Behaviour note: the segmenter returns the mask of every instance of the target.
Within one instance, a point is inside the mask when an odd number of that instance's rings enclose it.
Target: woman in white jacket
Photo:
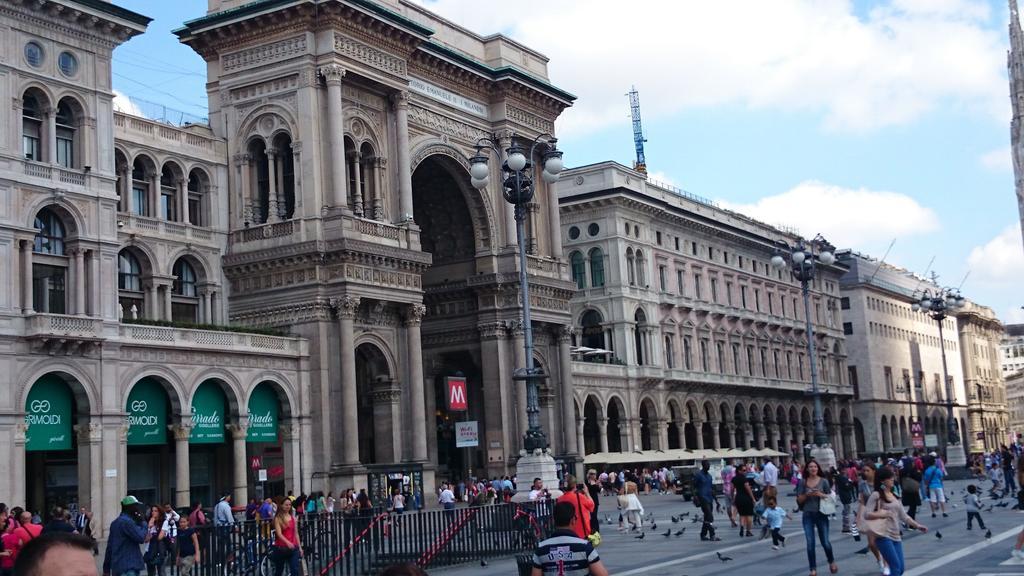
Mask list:
[[[641,531],[643,527],[643,517],[644,509],[637,495],[637,485],[633,482],[627,482],[625,485],[625,493],[618,496],[617,499],[618,509],[626,514],[626,519],[630,526],[630,530],[636,529]]]

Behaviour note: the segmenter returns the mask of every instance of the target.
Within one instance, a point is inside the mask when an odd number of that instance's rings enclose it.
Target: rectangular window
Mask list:
[[[674,242],[676,252],[680,250],[680,241],[679,237],[675,237]]]
[[[707,256],[709,260],[713,260],[713,247],[709,246],[708,246],[707,251],[708,252]]]
[[[135,215],[145,216],[148,212],[148,192],[147,188],[138,186],[133,186],[132,191],[132,208]]]
[[[724,374],[726,371],[726,364],[724,350],[724,344],[721,342],[716,342],[716,357],[718,365],[717,367],[719,372]]]
[[[662,265],[663,266],[659,266],[659,274],[660,288],[662,292],[667,292],[667,273],[666,266]]]
[[[691,250],[693,255],[696,256],[698,255],[698,246],[696,242],[692,242],[691,245]]]
[[[754,289],[755,309],[758,312],[762,311],[761,310],[760,295],[760,290],[758,289]]]
[[[56,140],[56,156],[58,164],[66,168],[70,168],[74,166],[73,145],[73,139],[69,138],[63,137],[58,133]]]
[[[774,294],[770,292],[768,292],[768,310],[769,314],[774,315]]]
[[[849,297],[842,297],[841,300],[841,308],[842,310],[846,310],[850,309],[850,301]]]
[[[173,195],[161,194],[160,216],[164,219],[170,221],[177,221],[177,215],[176,206],[174,201],[175,199]]]
[[[843,331],[844,335],[852,335],[853,331],[852,322],[844,322],[843,325]]]
[[[747,286],[741,284],[740,289],[741,301],[741,305],[745,310],[747,307]]]
[[[782,317],[786,317],[786,301],[784,296],[780,295],[779,301],[780,299],[781,315]]]
[[[40,138],[34,135],[24,134],[23,137],[23,151],[25,159],[33,161],[41,161],[41,153]]]
[[[674,368],[674,356],[673,335],[665,335],[665,357],[666,367],[670,369]]]
[[[805,355],[802,352],[798,357],[798,374],[801,381],[805,379],[804,372]]]
[[[656,231],[656,242],[659,247],[662,243],[662,234],[660,231]]]
[[[739,368],[741,360],[740,357],[740,348],[739,344],[733,343],[731,347],[732,351],[732,363],[733,373],[739,376]]]
[[[700,274],[694,273],[694,297],[699,300],[702,299],[702,288],[701,286],[702,282],[702,278]]]
[[[786,358],[787,378],[792,379],[792,352],[786,352]]]
[[[684,272],[681,270],[677,270],[677,293],[681,296],[685,295]]]
[[[709,358],[708,343],[707,339],[700,339],[700,351],[701,367],[703,372],[709,372]]]
[[[692,369],[692,339],[689,337],[684,337],[683,344],[683,355],[684,367],[687,371]]]
[[[717,279],[713,277],[710,278],[711,302],[718,304],[718,298]]]
[[[853,390],[853,395],[854,399],[859,399],[859,382],[857,374],[857,370],[856,366],[848,366],[848,378]]]
[[[200,216],[201,214],[201,199],[198,197],[190,196],[188,200],[189,218],[189,223],[195,226],[203,226]]]
[[[763,377],[768,377],[768,371],[767,352],[765,348],[761,348],[759,352],[759,356],[761,367],[761,372]]]
[[[733,284],[730,282],[726,282],[726,297],[727,305],[732,306],[733,304],[733,294],[732,296],[733,288]]]
[[[779,361],[779,350],[772,350],[773,360],[773,364],[775,376],[777,378],[781,378],[780,366]]]
[[[66,314],[66,274],[68,269],[62,266],[54,266],[43,264],[35,264],[32,268],[32,281],[33,295],[36,311],[51,314]]]
[[[911,386],[911,375],[909,369],[902,369],[902,391],[909,391]]]
[[[895,399],[895,389],[893,379],[892,371],[891,367],[885,366],[884,369],[884,381],[886,393],[888,399]]]
[[[751,346],[747,346],[746,350],[747,368],[747,376],[753,376],[754,372],[754,348]]]

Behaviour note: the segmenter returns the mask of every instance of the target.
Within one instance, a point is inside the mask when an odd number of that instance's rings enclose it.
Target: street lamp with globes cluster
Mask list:
[[[789,267],[793,277],[800,282],[804,308],[808,355],[809,359],[813,401],[814,445],[811,450],[811,454],[826,471],[835,463],[835,457],[825,429],[821,393],[818,382],[818,373],[814,331],[810,309],[810,284],[814,277],[819,266],[831,266],[836,260],[830,244],[819,234],[808,243],[801,239],[793,246],[781,240],[771,260],[771,266],[778,270]]]
[[[955,466],[966,463],[966,456],[962,448],[954,414],[954,402],[952,384],[948,372],[943,333],[943,323],[946,318],[965,306],[966,301],[958,289],[937,287],[933,289],[924,289],[914,293],[911,302],[912,311],[925,313],[937,322],[939,331],[940,352],[942,356],[943,376],[945,380],[947,419],[947,435],[946,464]]]
[[[524,226],[524,220],[528,205],[535,195],[533,159],[539,155],[543,168],[541,175],[543,181],[550,184],[556,182],[563,167],[562,152],[556,149],[556,139],[546,132],[533,140],[528,149],[524,148],[513,135],[511,146],[506,151],[506,159],[501,165],[504,199],[514,206],[518,248],[520,290],[522,301],[522,316],[526,367],[517,368],[512,379],[525,381],[527,388],[527,407],[528,428],[523,441],[527,455],[548,448],[548,441],[540,426],[538,381],[544,377],[534,363],[532,330]],[[487,151],[493,150],[500,158],[501,150],[491,138],[481,138],[476,145],[476,153],[470,160],[471,184],[478,189],[484,189],[490,181]]]

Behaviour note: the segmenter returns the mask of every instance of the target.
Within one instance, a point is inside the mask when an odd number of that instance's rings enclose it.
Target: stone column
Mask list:
[[[268,200],[267,223],[279,222],[279,196],[277,174],[277,151],[273,148],[267,148],[266,152],[268,161]]]
[[[160,173],[147,173],[146,175],[149,183],[149,199],[150,207],[147,216],[155,218],[161,217],[160,210]]]
[[[683,449],[689,448],[686,442],[685,427],[686,423],[681,420],[676,421],[679,448]]]
[[[182,423],[171,426],[174,438],[175,460],[175,471],[176,475],[174,505],[178,508],[190,508],[190,460],[189,441],[192,429],[191,415],[182,415]]]
[[[213,291],[209,289],[203,292],[202,307],[202,320],[208,324],[212,324],[216,323],[213,314],[212,299],[213,295]]]
[[[696,449],[700,450],[704,450],[703,425],[703,421],[699,419],[693,422],[693,425],[696,432]]]
[[[717,422],[711,422],[710,425],[712,430],[712,434],[713,448],[717,450],[722,449],[721,442],[721,438],[719,433],[718,424]]]
[[[357,216],[362,217],[364,213],[363,206],[364,204],[362,178],[362,158],[358,151],[355,151],[352,156],[354,175],[354,189],[351,193],[352,197],[353,213]]]
[[[101,301],[102,283],[100,279],[100,255],[98,250],[89,250],[90,283],[89,287],[90,301],[90,314],[97,317],[102,316]]]
[[[374,185],[372,205],[372,218],[375,220],[383,220],[384,216],[384,203],[383,199],[384,189],[384,169],[386,165],[386,157],[379,156],[374,159],[374,179],[373,181]]]
[[[130,166],[126,166],[122,168],[120,175],[121,177],[121,186],[119,192],[121,196],[121,208],[125,213],[132,214],[133,210],[133,195],[132,190],[133,186],[132,177],[132,170]]]
[[[584,422],[581,418],[576,424],[576,430],[578,453],[581,459],[586,455],[586,448],[584,434]]]
[[[600,452],[607,453],[609,448],[608,438],[607,434],[608,422],[608,418],[598,418],[597,422],[599,429],[599,440]]]
[[[189,213],[189,208],[187,184],[187,180],[183,178],[179,178],[174,181],[177,189],[177,194],[179,201],[179,218],[182,223],[187,224],[190,222]]]
[[[250,156],[247,154],[237,154],[236,161],[240,175],[240,183],[241,189],[238,195],[239,201],[239,210],[241,211],[242,221],[245,225],[254,222],[256,213],[254,206],[254,195],[251,185],[251,179]]]
[[[526,382],[522,380],[513,380],[512,384],[515,389],[516,404],[515,409],[518,437],[520,443],[528,430],[527,400]],[[526,367],[526,361],[524,345],[524,327],[521,320],[515,320],[511,329],[514,360],[514,370],[518,370]]]
[[[247,449],[246,444],[248,424],[248,415],[240,418],[238,422],[228,426],[232,439],[233,446],[232,451],[233,462],[232,471],[233,486],[232,490],[234,502],[242,503],[247,501],[248,484],[247,471]]]
[[[558,259],[564,258],[562,247],[562,243],[559,204],[555,185],[545,183],[539,178],[535,181],[535,185],[542,185],[547,192],[548,200],[549,238],[550,248],[549,253],[551,257]],[[543,170],[543,164],[539,167]]]
[[[398,161],[397,174],[399,189],[399,215],[397,219],[400,222],[413,219],[413,210],[411,173],[411,153],[409,139],[408,118],[409,96],[407,91],[397,91],[390,96],[396,114],[397,136],[397,157]]]
[[[342,79],[346,73],[346,69],[334,63],[320,67],[319,72],[327,84],[328,112],[328,138],[330,151],[331,173],[331,185],[333,189],[333,207],[340,208],[346,206],[347,190],[347,177],[346,162],[344,150],[344,127],[342,101]]]
[[[287,489],[301,490],[297,481],[302,478],[300,467],[300,433],[294,417],[279,423],[278,432],[283,451],[284,469],[284,482]]]
[[[149,285],[144,286],[145,291],[148,293],[144,304],[145,312],[140,311],[141,315],[149,314],[149,318],[155,320],[160,319],[160,306],[158,300],[158,286],[151,280]]]
[[[779,449],[780,441],[780,430],[778,424],[773,423],[768,425],[768,439],[769,441],[768,448],[775,450]]]
[[[356,373],[355,369],[354,318],[360,304],[359,297],[343,296],[335,302],[336,312],[338,317],[340,338],[340,354],[342,389],[341,401],[342,405],[342,416],[344,433],[343,442],[343,463],[347,465],[359,465],[359,449],[358,438],[359,430]]]
[[[34,239],[21,240],[22,284],[22,311],[25,315],[34,313],[33,296],[33,257]]]
[[[752,427],[749,423],[741,424],[742,434],[742,440],[741,444],[744,449],[750,449],[752,446]]]
[[[729,441],[729,448],[736,448],[738,447],[736,439],[736,432],[737,426],[733,423],[728,423],[726,424]]]
[[[47,133],[47,141],[44,150],[45,158],[48,163],[55,165],[57,164],[56,141],[56,124],[55,117],[58,110],[51,106],[43,111]]]
[[[574,330],[572,326],[562,326],[558,335],[559,353],[560,383],[562,415],[563,445],[565,455],[579,455],[581,450],[577,443],[574,389],[571,361],[571,337]]]
[[[173,317],[172,308],[172,302],[173,292],[171,284],[166,284],[163,287],[164,300],[163,298],[163,320],[172,321]]]
[[[427,458],[427,430],[422,353],[421,348],[421,325],[422,319],[426,312],[426,307],[421,304],[414,304],[407,307],[405,320],[407,343],[409,353],[408,364],[408,378],[410,394],[410,405],[412,445],[412,460],[418,462],[425,462]]]
[[[842,424],[842,440],[844,457],[849,458],[853,458],[857,457],[856,448],[854,426],[851,424]]]
[[[71,252],[74,260],[75,293],[74,300],[75,304],[74,313],[78,315],[86,315],[86,271],[84,259],[85,251],[82,247],[77,247]]]

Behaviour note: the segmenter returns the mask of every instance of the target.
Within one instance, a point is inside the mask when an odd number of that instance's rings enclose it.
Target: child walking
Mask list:
[[[967,485],[967,494],[964,499],[966,504],[967,518],[967,529],[972,531],[972,520],[976,519],[980,529],[985,530],[986,528],[980,514],[981,506],[980,498],[978,494],[978,488],[973,484]]]
[[[784,508],[778,506],[777,499],[775,495],[766,497],[765,502],[765,509],[762,515],[767,522],[767,526],[771,530],[772,546],[772,550],[778,550],[780,546],[785,547],[785,538],[781,533],[784,518],[785,519],[790,517]]]

